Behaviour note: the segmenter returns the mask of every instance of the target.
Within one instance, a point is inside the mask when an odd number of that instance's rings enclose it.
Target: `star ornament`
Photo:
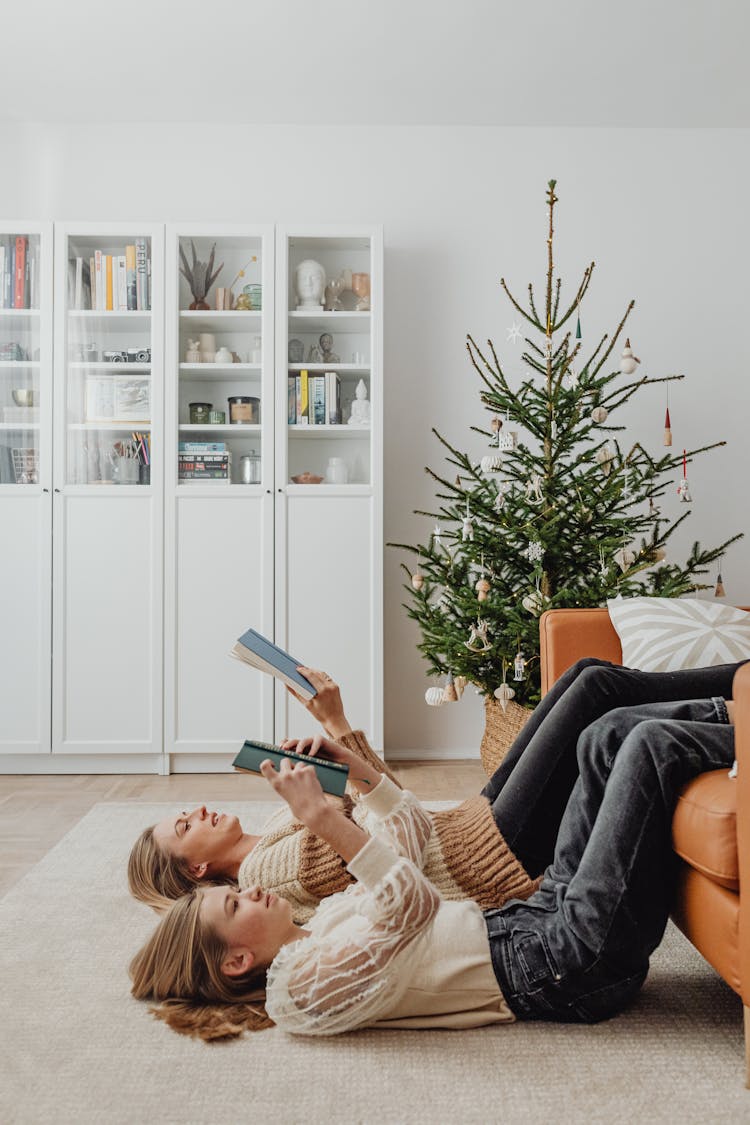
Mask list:
[[[522,334],[522,329],[520,323],[513,322],[512,326],[508,329],[507,342],[517,343]]]

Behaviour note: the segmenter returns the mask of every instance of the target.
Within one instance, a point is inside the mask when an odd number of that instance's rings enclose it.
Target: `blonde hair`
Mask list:
[[[254,1031],[274,1026],[265,1009],[265,969],[248,973],[241,977],[228,977],[220,969],[228,953],[227,945],[200,916],[203,891],[195,886],[192,891],[173,902],[149,939],[129,965],[134,998],[158,1002],[149,1010],[176,1031],[209,1041],[237,1037],[247,1030]]]
[[[132,896],[161,913],[167,910],[173,901],[192,890],[199,881],[191,874],[188,860],[172,855],[159,845],[154,835],[154,826],[150,826],[143,831],[134,844],[128,860],[128,882]]]

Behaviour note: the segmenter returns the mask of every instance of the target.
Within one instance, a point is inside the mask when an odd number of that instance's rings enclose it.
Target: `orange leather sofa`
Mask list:
[[[678,884],[672,917],[681,930],[743,1001],[744,1013],[746,1086],[750,1087],[750,663],[737,670],[732,687],[735,704],[735,735],[738,776],[730,779],[726,770],[711,771],[694,779],[682,790],[673,820],[673,844],[681,860]],[[590,656],[622,664],[621,646],[606,609],[561,609],[544,612],[540,619],[541,665],[543,694],[575,661]]]

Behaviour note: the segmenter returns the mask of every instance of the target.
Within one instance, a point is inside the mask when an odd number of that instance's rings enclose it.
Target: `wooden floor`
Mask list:
[[[167,777],[152,775],[134,775],[0,776],[0,897],[48,852],[96,803],[110,801],[173,802],[177,808],[204,802],[216,803],[225,800],[268,800],[271,795],[264,779],[233,774],[172,775]],[[458,800],[477,794],[487,779],[478,759],[457,761],[413,761],[387,763],[402,784],[424,800]]]

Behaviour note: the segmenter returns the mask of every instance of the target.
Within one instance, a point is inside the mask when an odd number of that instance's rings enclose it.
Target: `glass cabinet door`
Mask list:
[[[43,342],[43,313],[40,300],[47,263],[42,258],[42,238],[39,232],[9,230],[0,235],[0,484],[22,486],[41,484],[41,458],[49,459],[49,422],[42,428],[42,368],[49,364],[50,356],[43,354],[43,347],[49,348],[49,338]],[[45,378],[45,390],[50,386]]]
[[[101,233],[69,233],[66,240],[65,337],[65,367],[64,424],[57,420],[57,434],[64,433],[64,484],[70,485],[148,486],[151,482],[153,416],[152,359],[154,348],[152,325],[153,248],[151,235],[138,233],[108,234],[105,228]]]

